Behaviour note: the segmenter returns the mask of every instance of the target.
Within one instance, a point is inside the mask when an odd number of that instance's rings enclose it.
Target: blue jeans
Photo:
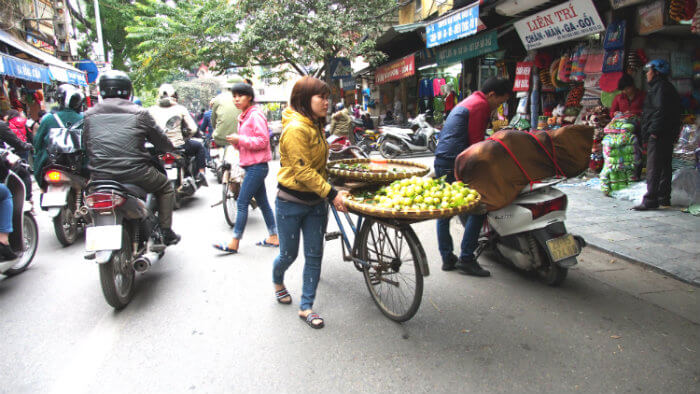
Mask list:
[[[12,194],[5,184],[0,184],[0,233],[12,233],[13,230],[12,223],[13,205]]]
[[[206,166],[206,152],[202,143],[198,141],[192,140],[187,140],[183,146],[185,153],[189,156],[194,156],[196,164],[198,170],[203,170]],[[193,176],[198,174],[192,174]]]
[[[460,218],[462,223],[465,223],[465,229],[461,243],[460,259],[472,259],[475,251],[478,245],[478,238],[486,215],[464,215]],[[453,241],[450,232],[450,219],[437,219],[437,230],[438,246],[441,257],[445,262],[453,253]],[[454,182],[455,180],[453,167],[446,167],[434,165],[436,177],[446,176],[445,180],[448,182]]]
[[[273,282],[279,285],[284,284],[284,274],[295,260],[298,254],[300,237],[300,230],[303,234],[305,263],[303,273],[303,284],[300,310],[307,310],[312,308],[320,276],[325,234],[328,217],[328,206],[325,201],[312,206],[291,202],[277,198],[276,203],[276,213],[279,231],[280,253],[274,261],[273,266]]]
[[[266,194],[265,179],[268,173],[269,168],[267,163],[260,163],[244,167],[246,172],[242,183],[237,201],[237,216],[235,222],[233,233],[233,238],[241,239],[247,222],[250,201],[254,196],[261,211],[270,236],[271,235],[277,234],[275,219]]]

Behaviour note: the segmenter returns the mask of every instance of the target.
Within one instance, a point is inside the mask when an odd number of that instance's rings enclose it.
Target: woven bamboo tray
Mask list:
[[[338,164],[345,164],[349,165],[358,163],[363,164],[370,164],[371,160],[366,158],[359,159],[349,159],[337,160],[328,162],[327,167],[329,174],[335,177],[347,180],[353,180],[365,182],[380,183],[389,183],[398,180],[408,178],[415,176],[424,176],[430,172],[430,167],[420,163],[403,160],[399,160],[391,159],[385,160],[387,165],[396,164],[412,168],[405,172],[365,172],[347,169],[343,169],[333,168]]]
[[[399,210],[381,207],[371,204],[362,203],[351,198],[344,199],[344,202],[347,208],[354,213],[359,214],[364,216],[413,221],[446,218],[458,215],[473,213],[478,214],[484,213],[484,208],[481,202],[481,197],[479,194],[476,199],[467,205],[452,208],[424,210],[408,209],[403,209]]]

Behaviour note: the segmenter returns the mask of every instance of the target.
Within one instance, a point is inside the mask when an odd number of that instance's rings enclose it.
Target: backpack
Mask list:
[[[81,144],[82,126],[82,122],[78,122],[70,127],[66,127],[56,113],[52,115],[60,127],[50,128],[48,132],[47,147],[47,153],[51,156],[56,156],[62,154],[70,154],[82,150]]]

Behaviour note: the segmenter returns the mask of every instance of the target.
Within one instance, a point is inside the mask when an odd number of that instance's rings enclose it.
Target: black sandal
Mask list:
[[[276,292],[275,291],[275,296],[278,303],[287,305],[292,303],[292,298],[290,294],[288,292],[286,288],[282,288],[282,289]],[[289,297],[288,301],[283,301],[283,299]]]
[[[309,326],[315,329],[319,329],[324,327],[324,321],[317,313],[314,312],[310,313],[305,317],[299,314],[300,319],[304,320]],[[320,323],[313,324],[314,319],[315,320],[320,320]]]

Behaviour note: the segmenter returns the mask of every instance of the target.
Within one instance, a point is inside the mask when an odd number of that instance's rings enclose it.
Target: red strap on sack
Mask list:
[[[493,138],[494,137],[489,137],[488,140],[492,140],[498,142],[501,146],[505,148],[508,153],[518,166],[529,181],[530,187],[532,190],[532,185],[538,182],[536,182],[532,180],[529,175],[520,163],[516,157],[513,153],[501,140]]]
[[[557,176],[566,177],[564,173],[560,168],[557,163],[556,158],[555,149],[553,141],[550,136],[550,140],[552,148],[552,152],[551,156],[550,154],[541,142],[536,137],[534,134],[528,132],[527,134],[531,136],[543,150],[551,160],[555,167],[555,172]]]

